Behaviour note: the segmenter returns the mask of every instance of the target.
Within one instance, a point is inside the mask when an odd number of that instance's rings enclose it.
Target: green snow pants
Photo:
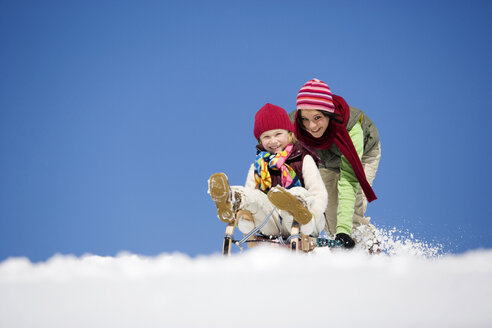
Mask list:
[[[326,220],[325,232],[329,235],[336,235],[338,200],[338,182],[340,174],[328,169],[321,168],[320,171],[322,178],[328,193],[328,205],[325,212]],[[381,146],[380,143],[366,154],[364,154],[361,160],[364,171],[369,184],[372,186],[379,165],[381,154]],[[370,218],[363,217],[367,208],[367,200],[362,190],[359,186],[355,202],[352,231],[362,225],[368,225],[373,227],[370,223]]]

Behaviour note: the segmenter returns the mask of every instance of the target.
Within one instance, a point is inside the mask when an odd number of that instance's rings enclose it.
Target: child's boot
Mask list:
[[[312,215],[303,203],[296,197],[290,193],[285,189],[278,186],[273,188],[269,191],[267,196],[271,203],[279,209],[287,212],[292,215],[297,222],[302,225],[307,224],[312,219]]]
[[[220,220],[226,223],[232,223],[234,220],[234,212],[232,208],[231,197],[231,192],[227,177],[224,173],[216,173],[211,176],[209,180],[209,192],[213,201],[214,201],[217,209],[218,216]]]

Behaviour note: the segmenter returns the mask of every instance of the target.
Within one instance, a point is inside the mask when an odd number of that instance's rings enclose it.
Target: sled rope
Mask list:
[[[234,243],[241,248],[241,245],[246,242],[249,238],[255,234],[265,226],[269,219],[272,215],[274,211],[273,209],[260,225],[252,230],[247,234],[240,240]]]
[[[283,245],[289,245],[291,240],[291,239],[296,238],[301,238],[301,236],[300,234],[290,235],[285,242],[282,236],[282,223],[283,219],[281,215],[279,213],[280,229],[279,227],[280,232],[279,234],[278,241]]]
[[[279,218],[280,225],[279,229],[279,233],[278,240],[282,245],[286,245],[287,244],[283,241],[282,232],[282,228],[283,224],[282,223],[283,219],[281,215],[277,211]]]

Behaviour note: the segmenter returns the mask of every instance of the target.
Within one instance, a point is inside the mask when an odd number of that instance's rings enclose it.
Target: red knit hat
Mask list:
[[[297,109],[310,109],[327,111],[334,114],[335,108],[332,97],[332,93],[330,89],[327,84],[317,79],[312,79],[305,83],[298,93],[297,100]]]
[[[294,127],[290,120],[288,115],[286,111],[282,108],[273,104],[267,103],[257,112],[255,116],[254,129],[254,135],[256,139],[259,139],[262,134],[267,131],[277,129],[282,129],[294,132]]]

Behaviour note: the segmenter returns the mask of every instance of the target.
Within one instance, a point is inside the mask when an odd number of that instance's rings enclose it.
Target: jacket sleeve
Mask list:
[[[325,222],[324,215],[325,210],[327,206],[328,198],[327,191],[317,166],[314,160],[310,155],[306,155],[303,160],[302,172],[303,176],[304,184],[304,188],[314,197],[314,201],[311,207],[311,212],[315,215],[317,222]]]
[[[256,185],[256,184],[254,176],[254,164],[251,164],[250,169],[249,169],[245,185],[246,188],[255,189]]]
[[[340,178],[338,184],[338,197],[337,228],[336,233],[343,233],[350,234],[352,230],[354,210],[356,196],[359,186],[358,180],[350,164],[346,158],[343,156],[341,157]],[[360,159],[362,158],[364,147],[364,140],[363,131],[359,122],[349,131],[349,134]]]

